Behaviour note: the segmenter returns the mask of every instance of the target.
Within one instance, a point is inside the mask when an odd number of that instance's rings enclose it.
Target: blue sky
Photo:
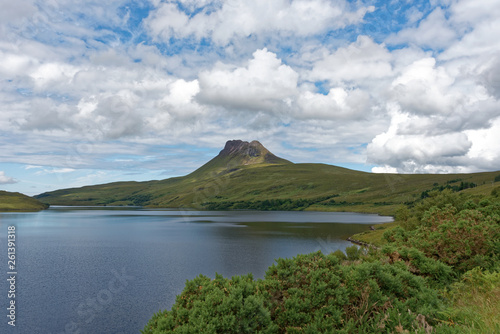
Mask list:
[[[20,0],[2,4],[0,22],[0,189],[35,195],[50,190],[116,181],[162,179],[189,173],[217,154],[228,139],[259,140],[275,154],[295,162],[319,162],[372,172],[423,173],[452,173],[500,170],[500,29],[500,0],[365,1],[325,0],[242,0],[124,1]]]

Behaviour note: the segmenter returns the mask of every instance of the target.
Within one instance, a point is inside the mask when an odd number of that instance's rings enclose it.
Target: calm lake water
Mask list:
[[[0,213],[0,251],[3,275],[0,284],[1,318],[0,333],[139,333],[153,314],[161,309],[170,309],[187,280],[201,274],[214,278],[216,272],[228,277],[252,272],[255,278],[263,278],[266,270],[277,259],[320,250],[326,253],[347,247],[350,243],[341,239],[368,229],[369,225],[392,221],[391,217],[351,213],[234,211],[230,212],[158,210],[148,210],[137,208],[84,208],[55,207],[38,213]],[[7,273],[7,227],[16,226],[16,328],[7,325],[8,292]]]

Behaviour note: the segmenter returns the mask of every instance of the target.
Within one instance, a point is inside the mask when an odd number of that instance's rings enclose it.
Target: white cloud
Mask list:
[[[440,55],[440,59],[447,60],[461,58],[466,62],[470,62],[477,63],[477,60],[483,57],[487,57],[498,52],[500,48],[500,41],[496,37],[500,32],[500,23],[498,19],[500,15],[500,0],[454,0],[450,6],[449,11],[449,20],[455,28],[461,35],[459,39],[456,39],[452,45]]]
[[[469,130],[465,132],[472,142],[473,144],[470,149],[467,156],[469,166],[470,164],[472,170],[498,170],[500,163],[500,116],[491,121],[492,125],[488,128],[473,130]]]
[[[32,165],[27,165],[24,167],[26,170],[33,169],[40,169],[44,167],[40,166]]]
[[[280,0],[273,1],[261,0],[248,1],[238,0],[232,0],[219,3],[215,6],[203,7],[208,1],[198,4],[198,8],[202,8],[201,12],[190,17],[179,9],[176,4],[169,2],[161,4],[155,13],[151,14],[146,23],[152,35],[167,41],[171,38],[186,38],[192,36],[198,39],[205,38],[210,38],[217,44],[226,45],[233,39],[248,37],[255,34],[271,34],[275,33],[289,35],[304,36],[316,34],[322,32],[326,29],[342,28],[347,25],[359,23],[367,12],[373,11],[374,7],[361,7],[352,9],[346,1],[342,0],[334,2],[323,0],[294,0],[290,1]],[[193,2],[189,0],[188,7],[192,10],[195,6]]]
[[[31,78],[34,82],[34,86],[35,90],[40,91],[54,90],[58,88],[53,85],[61,85],[66,86],[70,84],[72,79],[79,69],[73,66],[67,64],[55,63],[45,63],[37,67],[30,75]]]
[[[480,58],[487,55],[497,53],[500,48],[500,41],[496,38],[492,37],[500,33],[500,21],[496,20],[497,21],[488,21],[479,23],[472,31],[464,36],[461,40],[456,42],[452,45],[440,55],[440,59],[446,60],[450,60],[458,58],[463,58],[468,57],[464,61],[469,61],[475,57]]]
[[[340,84],[343,82],[352,82],[362,85],[367,80],[377,80],[392,76],[392,66],[391,64],[392,56],[383,44],[377,44],[369,36],[359,36],[356,42],[346,47],[339,48],[334,52],[324,56],[314,64],[312,71],[307,77],[311,80],[328,80],[333,83]]]
[[[368,161],[372,163],[383,165],[385,170],[393,170],[396,168],[398,172],[413,173],[455,172],[461,162],[461,158],[467,154],[471,148],[472,144],[466,134],[458,132],[433,135],[411,134],[400,134],[400,128],[412,121],[408,114],[393,112],[391,124],[387,131],[376,136],[367,147]],[[381,171],[377,169],[373,171]]]
[[[307,91],[301,94],[298,99],[299,113],[298,111],[296,117],[300,119],[362,119],[368,116],[373,105],[368,93],[359,89],[349,90],[339,87],[330,89],[327,95],[320,94]]]
[[[487,52],[481,55],[477,55],[468,51],[461,43],[467,43],[468,34],[461,41],[451,43],[450,48],[435,57],[420,57],[408,64],[401,63],[395,66],[396,76],[389,87],[386,106],[392,120],[388,129],[375,137],[367,147],[367,157],[369,162],[382,165],[373,172],[392,171],[411,173],[433,173],[468,172],[498,169],[498,148],[495,132],[498,126],[495,120],[500,116],[500,104],[495,95],[498,91],[496,74],[497,60],[495,55]],[[475,34],[476,29],[472,29],[470,34]],[[454,50],[451,58],[450,50]],[[496,49],[490,46],[484,48]]]
[[[398,169],[397,168],[386,165],[382,166],[374,167],[370,170],[374,173],[398,173]]]
[[[33,0],[19,0],[14,2],[8,1],[2,2],[0,14],[0,37],[5,37],[8,33],[8,26],[14,23],[24,22],[36,12],[36,8]]]
[[[168,93],[163,96],[163,98],[156,103],[157,112],[147,119],[147,126],[161,133],[166,129],[170,129],[190,123],[192,124],[201,120],[207,111],[205,107],[199,104],[195,101],[195,97],[200,91],[198,80],[187,81],[179,79],[168,85],[167,89]]]
[[[21,105],[11,97],[19,92],[14,90],[3,101],[1,110],[6,112],[0,114],[0,121],[9,125],[10,131],[36,131],[48,134],[57,131],[65,133],[72,139],[101,140],[138,136],[149,132],[149,126],[161,132],[168,132],[176,123],[198,115],[203,110],[192,98],[199,92],[197,80],[189,82],[167,74],[155,67],[140,63],[134,63],[125,53],[112,50],[90,53],[89,62],[82,61],[79,65],[72,65],[62,62],[24,61],[29,64],[14,71],[13,83],[27,92]],[[158,56],[155,49],[145,48],[140,50],[142,58],[152,54],[153,59]],[[161,127],[167,125],[156,121],[166,112],[171,119],[167,127]],[[0,87],[6,91],[14,85],[10,83]],[[21,54],[16,58],[23,59],[32,59]]]
[[[424,19],[420,22],[416,28],[408,28],[400,31],[386,39],[387,44],[400,44],[413,43],[422,47],[429,47],[439,49],[445,48],[457,39],[457,33],[455,29],[451,27],[445,16],[444,10],[438,7]]]
[[[11,78],[18,76],[20,74],[28,72],[29,69],[38,62],[36,59],[28,55],[18,55],[0,50],[0,55],[2,59],[2,62],[0,62],[0,73],[2,73],[4,77]]]
[[[494,57],[490,63],[484,68],[479,75],[480,77],[480,81],[485,87],[489,93],[491,95],[500,100],[500,53]]]
[[[407,11],[406,15],[409,24],[412,24],[419,21],[423,16],[423,13],[416,8],[414,6]]]
[[[0,171],[0,184],[13,184],[19,182],[13,178],[6,175],[4,171]]]
[[[500,14],[500,0],[453,0],[450,8],[451,16],[450,20],[458,24],[462,24],[466,23],[470,25],[475,25],[481,22],[497,20]]]
[[[424,58],[416,61],[403,69],[401,74],[391,84],[392,96],[400,105],[404,111],[420,114],[450,114],[456,108],[462,97],[460,93],[453,91],[450,87],[453,83],[455,79],[448,75],[445,68],[437,66],[434,58]]]
[[[210,104],[224,107],[228,109],[272,111],[281,111],[290,107],[291,99],[295,96],[297,89],[298,74],[289,66],[282,64],[281,60],[273,53],[265,49],[254,51],[253,57],[244,68],[225,65],[220,63],[213,70],[201,72],[199,76],[200,92],[197,97],[199,101]]]
[[[36,172],[35,175],[52,174],[63,174],[73,172],[76,170],[72,168],[56,168],[46,169],[44,168],[43,170],[39,171]]]

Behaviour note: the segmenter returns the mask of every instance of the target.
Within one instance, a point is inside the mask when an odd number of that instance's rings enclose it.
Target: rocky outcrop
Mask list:
[[[226,158],[228,157],[234,160],[239,161],[241,165],[247,165],[260,163],[277,164],[291,163],[290,161],[277,157],[263,146],[260,142],[255,140],[250,142],[239,140],[231,140],[226,142],[224,149],[220,151],[218,157],[222,158]]]

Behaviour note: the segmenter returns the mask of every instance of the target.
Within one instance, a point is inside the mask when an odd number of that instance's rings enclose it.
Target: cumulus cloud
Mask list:
[[[469,0],[453,1],[450,7],[450,16],[449,20],[455,26],[457,30],[462,32],[461,38],[456,40],[440,55],[440,59],[447,60],[461,59],[463,61],[468,61],[476,64],[477,59],[490,56],[498,52],[500,48],[500,41],[496,37],[500,32],[500,23],[498,19],[500,15],[500,0],[483,0],[479,1]]]
[[[75,114],[75,111],[73,107],[64,103],[58,103],[48,98],[35,98],[30,101],[29,108],[26,109],[26,113],[17,118],[16,122],[11,125],[19,124],[22,130],[50,131],[55,130],[67,131],[75,128],[75,125],[72,119]]]
[[[327,95],[307,91],[299,95],[297,103],[299,108],[296,117],[300,119],[355,119],[360,120],[367,117],[373,105],[367,92],[359,89],[347,90],[340,87],[330,89]]]
[[[367,152],[370,161],[381,166],[372,168],[372,172],[405,173],[466,173],[497,170],[500,163],[499,155],[500,151],[498,132],[500,129],[498,119],[491,128],[465,131],[466,132],[441,135],[431,137],[398,135],[392,136],[389,132],[379,135],[368,145]]]
[[[481,22],[496,20],[500,14],[500,0],[455,0],[451,1],[450,8],[451,13],[450,18],[451,21],[457,24],[467,24],[470,26],[474,26]]]
[[[486,88],[491,95],[500,100],[500,52],[494,58],[490,64],[481,72],[480,77],[480,81]]]
[[[18,182],[17,180],[13,179],[13,178],[6,175],[4,171],[0,171],[0,184],[13,184]]]
[[[367,151],[369,161],[387,167],[383,169],[376,168],[372,171],[394,170],[394,167],[398,172],[415,173],[444,172],[451,172],[455,171],[455,167],[460,165],[460,158],[467,154],[472,145],[466,134],[458,132],[434,135],[408,134],[400,133],[400,128],[405,125],[411,120],[408,114],[393,112],[391,124],[387,131],[376,136],[368,146]],[[442,166],[448,166],[449,168],[442,169]]]
[[[479,169],[486,170],[498,170],[498,166],[500,165],[500,116],[491,121],[491,127],[465,131],[466,135],[469,137],[473,144],[468,154],[469,161],[470,165],[474,166]]]
[[[234,67],[219,63],[213,70],[201,72],[199,76],[200,92],[198,96],[198,101],[231,109],[265,111],[281,111],[290,106],[291,100],[295,94],[297,89],[298,74],[290,67],[282,63],[275,54],[265,49],[254,51],[253,57],[245,67]]]
[[[333,83],[339,84],[343,82],[354,82],[362,85],[364,80],[375,80],[392,76],[392,66],[391,64],[392,56],[383,44],[377,44],[369,36],[359,36],[356,42],[346,47],[342,47],[330,54],[325,55],[315,63],[313,69],[307,77],[312,80],[328,80]]]
[[[392,121],[387,130],[375,137],[367,147],[367,160],[381,166],[373,168],[373,172],[394,171],[411,173],[484,171],[498,169],[500,148],[497,136],[500,112],[498,76],[500,43],[492,37],[498,29],[498,1],[463,1],[450,1],[446,16],[443,9],[437,8],[415,28],[406,29],[388,38],[387,42],[411,43],[444,51],[417,58],[410,63],[394,66],[397,74],[388,89],[386,109],[390,112]],[[434,33],[430,32],[432,26],[437,27],[441,25],[447,25]],[[442,32],[442,36],[431,36]],[[434,43],[427,42],[434,37]]]
[[[155,106],[159,112],[153,114],[147,121],[148,127],[161,133],[166,129],[171,129],[180,126],[193,125],[198,122],[202,121],[207,114],[207,108],[196,101],[195,98],[200,91],[198,80],[186,81],[182,79],[178,79],[167,86],[168,94],[165,94],[162,99],[156,102]]]
[[[451,27],[445,16],[444,10],[438,7],[424,19],[419,23],[417,27],[402,30],[391,36],[386,41],[387,43],[392,44],[413,43],[422,47],[429,47],[439,49],[445,48],[455,41],[457,37],[457,31]]]
[[[471,80],[470,73],[460,75],[454,74],[453,65],[445,63],[438,67],[434,58],[423,58],[401,69],[399,76],[395,77],[389,89],[386,107],[391,116],[391,123],[388,129],[375,137],[367,147],[367,161],[383,166],[379,168],[374,168],[373,172],[394,171],[409,173],[425,173],[466,172],[477,170],[491,170],[493,158],[480,161],[479,157],[474,157],[474,152],[486,142],[479,139],[478,133],[489,134],[492,130],[492,121],[500,116],[500,104],[478,81],[480,77]],[[494,148],[489,152],[496,152],[498,144],[490,142],[489,146]]]
[[[462,97],[459,92],[455,92],[451,89],[454,79],[448,75],[445,68],[437,66],[434,58],[424,58],[416,61],[404,68],[402,72],[392,83],[392,97],[397,100],[402,109],[406,111],[418,114],[451,114],[461,101]]]
[[[316,34],[328,29],[336,29],[360,22],[366,13],[373,11],[375,7],[364,7],[354,8],[346,1],[341,0],[334,2],[323,0],[315,0],[311,1],[299,0],[286,1],[282,0],[273,1],[261,0],[249,1],[235,0],[221,2],[205,1],[196,4],[192,1],[182,1],[190,9],[199,8],[199,12],[192,15],[181,10],[175,3],[170,1],[161,4],[155,12],[151,14],[146,23],[152,35],[167,41],[171,38],[186,38],[193,36],[198,39],[209,38],[218,44],[227,45],[232,39],[244,38],[257,34],[271,34],[275,33],[289,35],[304,36]]]

